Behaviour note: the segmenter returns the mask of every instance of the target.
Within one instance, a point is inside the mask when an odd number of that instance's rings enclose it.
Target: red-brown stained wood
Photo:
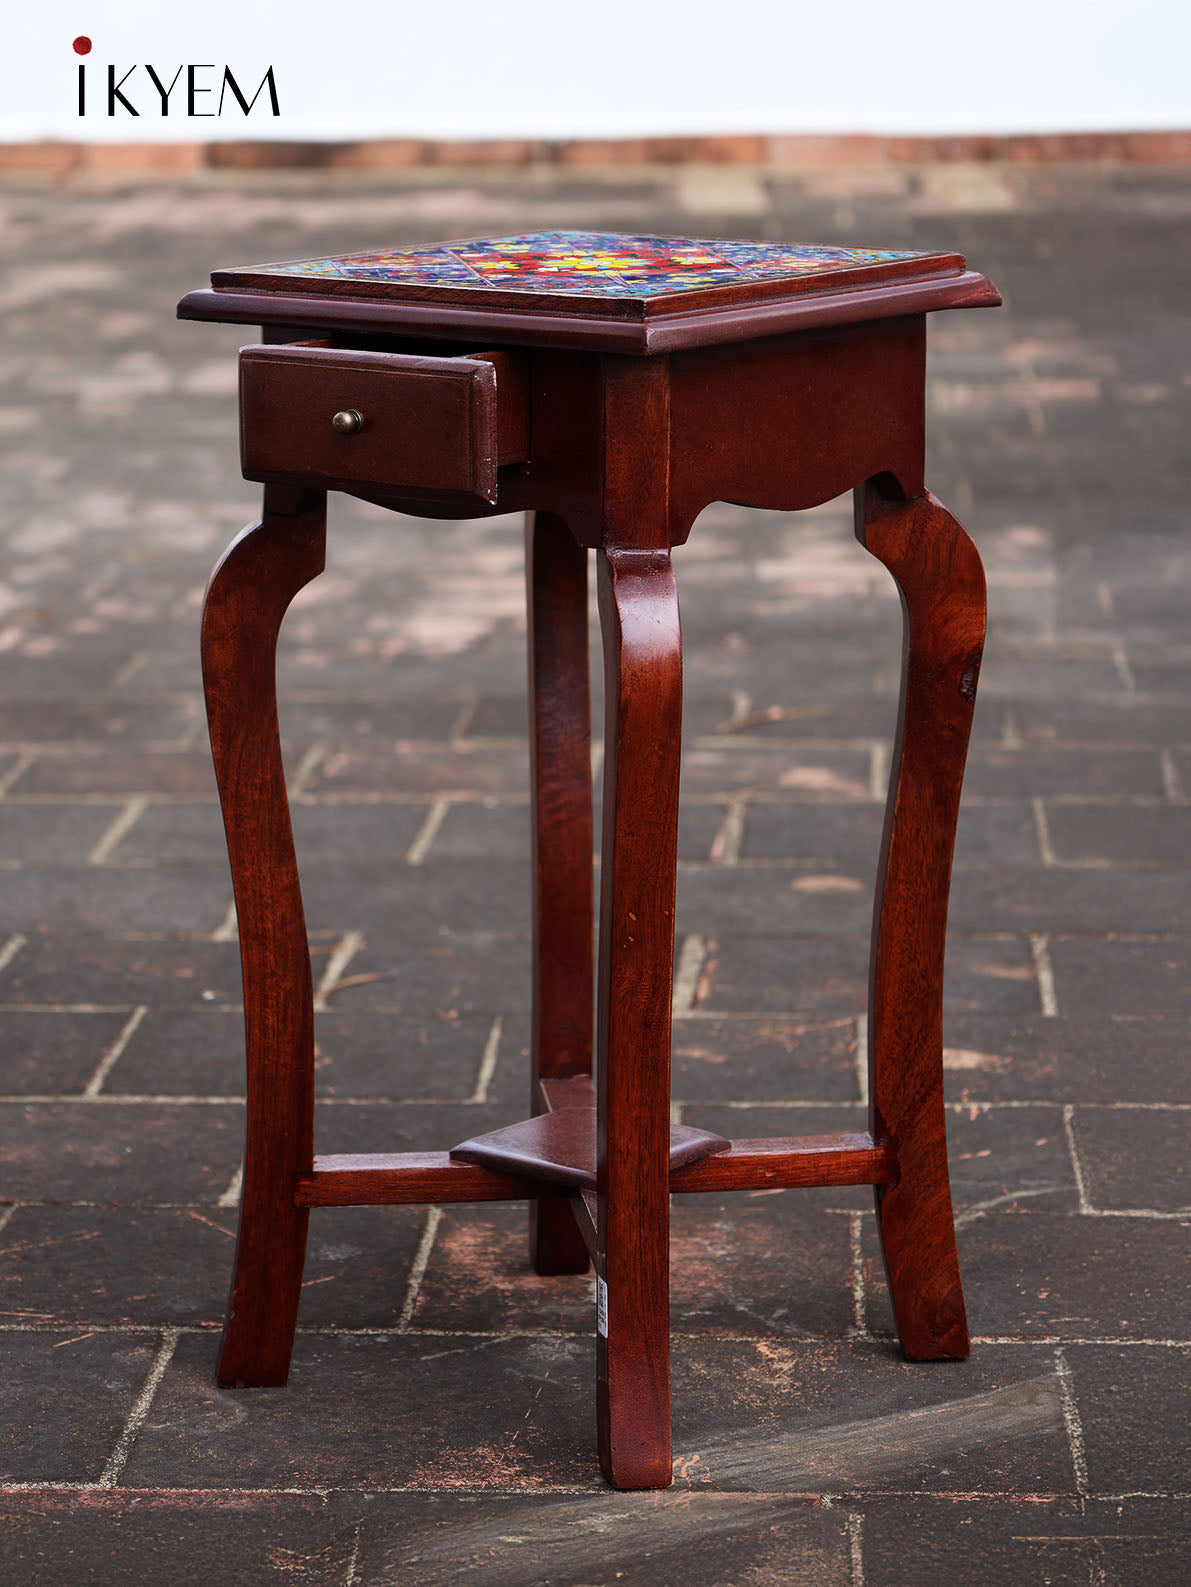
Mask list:
[[[595,1188],[597,1181],[597,1106],[570,1106],[550,1111],[467,1140],[451,1149],[452,1160],[480,1163],[492,1169],[564,1185]],[[710,1154],[729,1150],[730,1142],[716,1133],[690,1126],[670,1125],[668,1160],[671,1173]]]
[[[442,1151],[389,1154],[345,1154],[315,1157],[313,1169],[297,1177],[294,1197],[299,1206],[531,1200],[553,1205],[566,1188],[564,1181],[501,1171]],[[858,1184],[893,1184],[898,1172],[891,1147],[863,1133],[797,1137],[742,1139],[699,1143],[699,1158],[686,1163],[684,1146],[674,1151],[671,1126],[670,1187],[671,1194]],[[594,1209],[595,1197],[589,1186],[579,1187]]]
[[[556,1189],[544,1182],[495,1172],[483,1166],[454,1160],[446,1150],[392,1154],[343,1154],[315,1156],[312,1168],[297,1175],[292,1189],[294,1204],[301,1207],[507,1201],[553,1198]]]
[[[240,352],[241,460],[245,478],[319,484],[348,489],[399,480],[413,491],[471,493],[490,503],[496,500],[498,463],[515,459],[518,450],[506,437],[525,436],[525,393],[509,380],[500,392],[500,407],[509,411],[502,450],[498,401],[498,368],[492,358],[442,358],[384,352],[354,351],[314,344],[250,346]],[[355,414],[357,431],[340,434],[331,421],[340,411]]]
[[[597,1413],[602,1470],[621,1488],[660,1487],[671,1481],[668,1298],[668,1193],[867,1183],[876,1186],[878,1220],[903,1347],[911,1358],[965,1355],[969,1347],[951,1215],[942,1101],[941,990],[951,852],[984,627],[984,578],[971,540],[923,485],[925,312],[1000,301],[987,280],[957,267],[949,273],[752,295],[754,301],[525,306],[474,298],[454,304],[235,288],[189,295],[181,316],[265,324],[264,358],[281,356],[245,413],[246,455],[268,479],[313,469],[310,480],[417,514],[450,518],[526,509],[534,849],[533,1114],[549,1113],[563,1135],[591,1134],[592,858],[585,548],[596,547],[605,676],[604,832],[598,981],[595,1185],[570,1194],[543,1179],[434,1152],[312,1158],[311,977],[277,739],[273,660],[278,628],[291,596],[321,568],[323,496],[269,485],[263,522],[235,543],[211,581],[204,627],[204,662],[212,735],[240,915],[249,1057],[248,1155],[237,1267],[220,1371],[222,1382],[283,1383],[288,1365],[309,1206],[529,1199],[534,1258],[540,1272],[583,1271],[590,1256],[607,1291],[597,1341]],[[669,1118],[670,1014],[681,703],[681,641],[670,551],[714,499],[788,510],[814,505],[867,478],[857,497],[857,535],[898,581],[907,620],[903,690],[874,915],[870,1017],[870,1130],[860,1134],[735,1141],[698,1161],[674,1166]],[[381,406],[421,359],[451,392],[468,382],[483,422],[440,429],[411,462],[394,445],[346,474],[339,456],[292,445],[342,375],[373,378]],[[270,386],[288,341],[321,331],[332,358],[288,356],[302,378]]]
[[[719,308],[671,308],[666,314],[628,319],[558,309],[553,311],[307,296],[292,292],[201,289],[186,295],[178,305],[179,318],[243,324],[267,324],[361,332],[385,332],[451,340],[482,338],[484,343],[650,356],[725,343],[740,343],[759,337],[948,309],[996,306],[1002,300],[989,280],[975,271],[924,278]]]
[[[671,1171],[670,1193],[679,1193],[892,1183],[897,1178],[897,1165],[892,1148],[861,1132],[817,1136],[732,1139],[728,1151],[709,1154],[694,1164]]]
[[[218,1368],[221,1385],[281,1385],[287,1381],[303,1268],[308,1214],[293,1203],[294,1176],[311,1168],[313,1148],[313,997],[311,971],[279,740],[275,682],[276,642],[282,619],[295,594],[324,568],[326,495],[274,489],[267,492],[262,519],[234,540],[209,581],[202,621],[202,660],[207,713],[235,894],[243,971],[247,1066],[246,1142],[241,1210],[233,1279]]]
[[[543,1109],[539,1080],[590,1074],[592,1069],[594,996],[593,941],[594,928],[593,837],[586,549],[578,545],[562,520],[548,513],[532,513],[526,522],[527,611],[530,707],[532,951],[530,1106],[535,1115]],[[588,1250],[566,1201],[532,1202],[529,1223],[531,1261],[539,1274],[581,1273],[589,1268]]]
[[[672,1482],[668,1316],[669,1215],[668,1211],[669,1071],[681,705],[681,642],[676,588],[668,550],[610,548],[599,554],[599,600],[604,638],[606,715],[598,1005],[598,1276],[606,1285],[606,1332],[597,1336],[597,1420],[602,1470],[614,1486],[630,1488],[663,1487]],[[648,537],[649,522],[634,526],[638,542]]]
[[[985,633],[985,580],[979,554],[959,522],[930,494],[908,501],[886,499],[873,483],[856,493],[856,536],[891,572],[901,593],[905,627],[902,688],[874,907],[869,1020],[870,1128],[875,1140],[889,1140],[898,1161],[899,1180],[876,1193],[878,1224],[902,1345],[910,1359],[963,1358],[970,1348],[955,1240],[946,1150],[942,1054],[942,1002],[947,905],[959,800]]]

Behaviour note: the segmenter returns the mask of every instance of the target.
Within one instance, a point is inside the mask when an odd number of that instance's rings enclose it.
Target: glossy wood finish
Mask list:
[[[535,346],[649,357],[704,346],[743,342],[761,337],[951,309],[998,305],[1001,297],[985,276],[971,270],[939,277],[817,293],[765,303],[702,309],[676,308],[662,315],[603,319],[563,310],[545,312],[531,308],[472,307],[416,302],[313,297],[295,293],[237,289],[219,290],[202,289],[185,295],[178,307],[179,318],[229,323],[288,326],[361,332],[378,331],[449,340],[483,339],[501,345]]]
[[[593,826],[588,639],[587,556],[558,516],[540,512],[526,515],[526,557],[530,719],[532,955],[530,1107],[535,1115],[543,1110],[540,1080],[591,1075],[593,1054],[594,970]],[[588,1250],[566,1201],[531,1202],[529,1232],[531,1261],[539,1274],[581,1273],[589,1268]]]
[[[359,486],[383,486],[397,478],[412,492],[471,494],[494,503],[499,465],[526,460],[528,444],[524,384],[500,382],[495,358],[446,358],[338,349],[325,344],[251,345],[240,354],[241,463],[245,478],[349,489]],[[352,411],[359,429],[341,434],[331,422],[338,411]],[[500,355],[506,368],[516,355]]]
[[[564,1186],[459,1161],[448,1152],[416,1152],[412,1153],[315,1156],[313,1169],[297,1177],[294,1195],[298,1206],[478,1202],[546,1199],[551,1205],[563,1195]],[[866,1132],[803,1137],[740,1139],[729,1141],[726,1149],[670,1171],[670,1194],[893,1183],[897,1178],[896,1160],[889,1143],[877,1143]]]
[[[970,1348],[956,1249],[946,1152],[942,1052],[942,1003],[947,905],[959,800],[985,633],[985,579],[977,549],[955,518],[929,493],[909,502],[886,499],[872,483],[856,493],[856,530],[859,541],[891,571],[901,593],[905,630],[901,697],[874,908],[869,1024],[870,1128],[875,1139],[888,1140],[898,1163],[899,1181],[876,1191],[878,1225],[903,1349],[912,1360],[967,1356]]]
[[[451,1149],[451,1160],[482,1164],[497,1171],[572,1187],[597,1187],[597,1104],[594,1094],[588,1106],[571,1106],[528,1118],[515,1124],[468,1139]],[[687,1126],[669,1125],[668,1169],[670,1173],[709,1155],[730,1149],[730,1141],[709,1131]]]
[[[234,886],[243,972],[247,1066],[246,1138],[241,1209],[233,1279],[218,1369],[221,1385],[281,1385],[287,1381],[304,1261],[308,1214],[293,1202],[294,1178],[313,1167],[313,996],[311,970],[280,746],[275,685],[275,652],[280,625],[293,596],[324,569],[326,494],[267,489],[262,518],[233,542],[209,581],[202,621],[202,659],[207,715]]]
[[[672,1481],[669,1350],[669,1076],[681,708],[681,640],[676,587],[668,550],[611,547],[599,554],[599,601],[604,642],[606,718],[597,1031],[598,1051],[597,1276],[607,1285],[606,1331],[597,1334],[597,1422],[601,1467],[614,1486],[632,1488],[666,1486]],[[666,523],[642,519],[615,525],[638,543]],[[660,422],[656,402],[643,410],[640,440],[647,447]],[[626,436],[621,483],[631,482],[642,462]]]
[[[183,316],[264,322],[271,352],[316,330],[331,339],[361,338],[290,393],[304,416],[329,368],[359,362],[384,387],[427,355],[423,336],[443,343],[436,365],[494,360],[497,430],[515,412],[520,444],[497,443],[496,466],[478,497],[471,429],[449,442],[435,491],[413,469],[379,464],[354,482],[322,462],[313,478],[400,510],[445,518],[526,509],[533,837],[534,962],[531,1115],[551,1114],[546,1150],[525,1126],[511,1126],[512,1153],[475,1163],[444,1152],[311,1156],[310,980],[277,743],[272,650],[288,599],[321,565],[321,496],[268,485],[263,523],[235,544],[212,582],[204,637],[212,732],[241,917],[249,1038],[249,1126],[244,1216],[221,1382],[284,1382],[310,1206],[528,1200],[533,1261],[540,1273],[582,1272],[592,1260],[607,1291],[596,1342],[600,1464],[611,1483],[631,1489],[671,1482],[668,1311],[668,1194],[872,1183],[902,1344],[911,1358],[964,1355],[968,1346],[950,1206],[942,1103],[941,990],[949,868],[984,625],[983,578],[972,542],[923,485],[925,310],[999,301],[984,277],[957,273],[742,304],[588,315],[223,289],[183,300]],[[669,1112],[670,1023],[681,707],[681,637],[671,552],[712,500],[795,511],[858,485],[857,536],[896,578],[907,616],[903,692],[874,916],[870,1021],[870,1129],[854,1134],[732,1141],[696,1161],[674,1163]],[[597,989],[595,1185],[590,1185],[593,968],[592,836],[586,573],[587,549],[596,553],[605,681],[604,817]],[[252,444],[281,435],[278,401],[264,389],[268,413],[251,419]],[[583,1166],[570,1189],[546,1177],[564,1156]]]

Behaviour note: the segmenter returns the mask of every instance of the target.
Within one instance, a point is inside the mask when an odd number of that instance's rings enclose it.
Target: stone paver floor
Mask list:
[[[515,174],[338,182],[324,175],[2,191],[4,556],[0,586],[0,1119],[3,1550],[12,1583],[551,1584],[1102,1584],[1161,1587],[1190,1580],[1188,1471],[1191,719],[1187,264],[1191,215],[1185,172],[943,167],[914,172]],[[199,704],[196,624],[205,573],[255,503],[235,463],[235,329],[175,324],[172,303],[212,266],[513,228],[566,225],[961,248],[1005,290],[1006,309],[934,320],[930,481],[968,523],[989,570],[991,623],[953,890],[947,1031],[951,1153],[974,1350],[969,1363],[910,1367],[895,1352],[867,1194],[850,1190],[689,1199],[674,1214],[675,1489],[660,1497],[610,1494],[594,1468],[590,1281],[529,1276],[519,1207],[316,1212],[294,1372],[288,1391],[218,1392],[212,1370],[234,1232],[241,1122],[235,924]],[[319,1144],[325,1150],[444,1145],[524,1112],[528,909],[520,523],[419,523],[338,499],[326,575],[296,602],[282,648],[283,717],[320,1000]],[[852,541],[845,501],[796,518],[713,507],[677,559],[689,664],[673,1092],[683,1120],[750,1136],[844,1127],[859,1116],[867,915],[894,706],[900,619],[887,574]]]

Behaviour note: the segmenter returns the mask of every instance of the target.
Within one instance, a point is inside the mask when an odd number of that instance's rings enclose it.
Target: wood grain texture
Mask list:
[[[293,1200],[298,1207],[516,1201],[553,1197],[562,1191],[543,1182],[492,1171],[482,1166],[453,1160],[447,1150],[388,1154],[338,1154],[316,1156],[310,1169],[299,1174],[293,1182]]]
[[[320,343],[246,346],[240,354],[241,462],[245,478],[342,488],[381,487],[397,479],[409,490],[473,495],[490,504],[496,500],[499,463],[525,460],[527,439],[526,395],[513,380],[502,382],[498,400],[498,367],[492,358],[431,357],[407,353],[347,350]],[[331,426],[332,415],[341,410],[355,410],[361,425],[357,433],[340,434]],[[501,408],[509,409],[502,433]]]
[[[985,580],[978,552],[958,521],[929,493],[909,501],[886,499],[872,482],[856,493],[856,537],[891,571],[901,594],[904,617],[902,686],[874,908],[869,1020],[870,1130],[876,1141],[889,1140],[898,1162],[899,1182],[876,1190],[878,1225],[903,1349],[910,1359],[965,1358],[970,1348],[954,1232],[946,1149],[942,1052],[942,1004],[947,908],[956,823],[985,631]]]
[[[671,1171],[670,1193],[679,1193],[892,1183],[897,1177],[896,1159],[889,1144],[875,1142],[869,1134],[856,1132],[802,1137],[732,1139],[728,1151],[709,1154],[696,1163]]]
[[[292,595],[321,568],[324,496],[272,484],[262,521],[237,541],[212,580],[204,623],[204,676],[241,924],[249,1066],[245,1201],[220,1381],[285,1382],[310,1206],[516,1200],[531,1203],[531,1251],[539,1272],[580,1272],[593,1260],[608,1301],[596,1343],[600,1466],[619,1488],[665,1487],[671,1480],[668,1278],[669,1193],[872,1183],[900,1336],[910,1358],[966,1355],[968,1340],[951,1213],[942,1097],[941,1000],[949,870],[984,627],[984,579],[972,542],[923,485],[925,312],[999,301],[985,278],[970,272],[733,304],[574,315],[557,308],[447,305],[233,290],[190,295],[182,316],[263,323],[270,357],[313,328],[343,342],[330,360],[302,360],[292,405],[275,386],[244,416],[252,446],[293,447],[285,425],[321,411],[327,370],[375,374],[382,407],[393,378],[441,343],[446,384],[497,395],[480,498],[470,428],[448,448],[461,473],[419,474],[428,457],[387,446],[350,480],[336,461],[309,454],[313,481],[417,514],[447,518],[526,510],[534,856],[533,1114],[575,1113],[560,1133],[590,1137],[592,1046],[592,823],[585,547],[596,549],[606,709],[600,930],[596,988],[596,1184],[573,1191],[504,1164],[456,1161],[446,1151],[314,1158],[310,971],[278,743],[273,671],[277,631]],[[854,1134],[740,1141],[696,1162],[671,1162],[669,1075],[682,668],[677,596],[669,552],[711,500],[790,510],[819,503],[858,481],[857,536],[896,578],[906,615],[903,685],[874,916],[870,1002],[870,1130]]]
[[[324,568],[326,495],[268,489],[262,519],[234,540],[210,579],[202,619],[202,662],[207,714],[235,894],[244,988],[247,1071],[246,1137],[242,1201],[232,1286],[218,1367],[221,1385],[280,1385],[287,1381],[305,1252],[308,1213],[293,1204],[294,1175],[311,1168],[313,1148],[313,996],[311,970],[280,746],[275,685],[276,642],[282,619],[295,594]]]
[[[553,1205],[565,1191],[563,1185],[458,1159],[446,1151],[389,1154],[345,1154],[315,1157],[312,1170],[298,1175],[294,1195],[298,1206],[432,1203],[531,1200]],[[670,1168],[671,1194],[861,1184],[894,1184],[898,1170],[890,1144],[875,1142],[866,1132],[801,1137],[738,1139],[690,1164]],[[581,1186],[591,1208],[596,1206],[595,1192]],[[568,1198],[572,1210],[578,1205],[573,1195]]]
[[[471,1138],[451,1148],[452,1160],[479,1163],[501,1172],[543,1180],[570,1187],[597,1187],[597,1108],[593,1099],[592,1106],[557,1109]],[[712,1153],[728,1151],[730,1144],[726,1138],[698,1127],[670,1124],[668,1162],[671,1173]]]
[[[592,1067],[594,1002],[594,881],[587,580],[587,551],[578,545],[561,518],[542,512],[526,515],[526,554],[530,724],[532,953],[530,1106],[535,1115],[543,1110],[540,1080],[590,1075]],[[528,1225],[531,1259],[538,1274],[582,1273],[589,1268],[588,1250],[567,1201],[531,1203]]]
[[[668,1204],[669,1072],[681,708],[681,645],[677,593],[668,550],[612,547],[599,554],[599,600],[604,641],[606,717],[598,1002],[598,1275],[607,1284],[607,1333],[597,1336],[597,1418],[602,1469],[610,1482],[624,1488],[666,1487],[672,1482],[668,1303],[669,1215]],[[637,542],[648,537],[649,521],[633,526]],[[652,430],[643,424],[640,439],[648,447]],[[624,474],[632,480],[639,465],[634,458]],[[661,422],[656,403],[650,411],[653,427]]]
[[[178,318],[244,324],[271,324],[331,330],[379,331],[458,340],[479,337],[496,344],[548,347],[644,357],[798,331],[957,308],[996,306],[1002,299],[987,278],[973,270],[926,280],[886,283],[750,305],[676,310],[648,319],[599,318],[570,312],[393,302],[263,291],[199,289],[186,295],[177,306]]]

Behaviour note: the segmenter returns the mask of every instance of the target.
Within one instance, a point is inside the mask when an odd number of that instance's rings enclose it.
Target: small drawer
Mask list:
[[[499,465],[524,461],[528,455],[528,393],[523,361],[503,352],[447,357],[339,349],[316,343],[246,346],[240,356],[241,459],[246,479],[278,480],[348,489],[364,486],[416,493],[467,493],[495,503]]]

